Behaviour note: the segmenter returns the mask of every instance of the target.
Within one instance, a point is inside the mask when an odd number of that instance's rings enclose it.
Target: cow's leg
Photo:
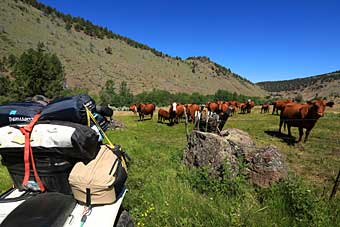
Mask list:
[[[153,111],[151,114],[151,120],[153,117]]]
[[[275,110],[275,106],[273,106],[272,116],[273,114],[274,116]]]
[[[281,134],[281,130],[283,122],[282,118],[281,120],[280,118],[279,131],[280,135]]]
[[[310,129],[306,129],[304,142],[304,144],[307,140],[311,130]]]
[[[299,127],[299,138],[298,142],[300,142],[302,138],[303,134],[303,128],[301,127]],[[307,134],[306,133],[306,135],[307,135]]]
[[[288,132],[288,136],[291,137],[292,137],[291,130],[291,125],[287,124]]]

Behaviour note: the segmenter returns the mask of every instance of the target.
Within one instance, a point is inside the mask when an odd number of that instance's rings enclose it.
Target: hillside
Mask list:
[[[336,71],[334,72],[328,73],[320,75],[290,80],[276,81],[270,81],[255,83],[260,87],[267,91],[276,96],[279,95],[286,97],[294,98],[298,95],[302,96],[304,100],[308,100],[317,97],[325,97],[331,99],[340,99],[340,71]]]
[[[234,73],[229,69],[213,62],[208,57],[192,57],[185,60],[171,57],[145,45],[141,44],[130,39],[113,33],[104,28],[97,27],[90,22],[80,18],[62,14],[33,0],[1,0],[0,5],[0,58],[12,54],[18,56],[27,49],[36,47],[39,42],[43,42],[51,52],[56,53],[61,60],[65,68],[66,80],[67,85],[72,88],[77,87],[86,88],[93,92],[98,92],[104,85],[106,80],[111,79],[115,81],[117,86],[121,81],[125,81],[134,94],[144,91],[149,91],[155,88],[166,90],[172,92],[184,92],[188,93],[197,92],[204,94],[213,94],[218,88],[250,96],[265,96],[266,92],[246,79]]]

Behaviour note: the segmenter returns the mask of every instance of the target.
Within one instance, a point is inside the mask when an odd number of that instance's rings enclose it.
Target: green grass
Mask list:
[[[292,175],[291,186],[281,184],[266,192],[262,202],[257,198],[264,192],[245,184],[238,185],[242,190],[241,194],[232,196],[221,193],[202,193],[196,190],[190,179],[196,177],[193,171],[186,168],[182,163],[183,150],[186,144],[185,137],[185,130],[183,124],[172,127],[156,123],[156,120],[141,122],[137,122],[135,117],[116,117],[125,123],[128,128],[108,133],[113,141],[122,145],[133,158],[129,172],[128,187],[130,191],[124,205],[129,208],[139,226],[278,226],[286,226],[290,225],[301,226],[305,224],[318,226],[320,224],[334,226],[334,222],[330,223],[317,219],[312,221],[303,219],[309,216],[304,211],[311,210],[310,216],[317,215],[318,209],[324,205],[319,200],[323,188],[317,185],[326,186],[325,195],[329,195],[331,188],[331,181],[337,174],[339,159],[335,152],[338,146],[338,140],[337,133],[340,126],[339,115],[327,114],[325,118],[321,119],[311,133],[309,142],[302,145],[289,146],[280,139],[266,134],[265,130],[278,131],[278,116],[273,116],[269,114],[261,115],[256,112],[249,115],[236,115],[230,118],[225,127],[236,127],[246,131],[254,138],[259,146],[271,143],[279,147],[284,155]],[[297,212],[300,216],[296,217],[289,212],[295,205],[305,207],[302,211]],[[292,191],[293,195],[298,194],[297,198],[290,198],[294,202],[287,202],[285,191]],[[311,196],[307,202],[302,199],[306,196],[304,192],[311,190]],[[301,183],[295,179],[294,175],[306,179],[306,183]],[[331,214],[327,213],[331,208],[323,215],[330,220]],[[298,131],[294,129],[292,134],[297,136]],[[208,183],[202,181],[202,185]]]
[[[119,144],[127,151],[132,158],[129,169],[127,186],[129,191],[124,201],[124,205],[134,217],[137,226],[236,226],[340,226],[340,217],[336,214],[340,212],[339,194],[335,200],[328,202],[329,192],[334,178],[339,167],[338,138],[338,133],[340,125],[339,115],[328,114],[317,123],[310,136],[310,140],[306,144],[289,146],[280,139],[266,134],[265,130],[278,130],[278,117],[270,114],[262,115],[256,112],[246,115],[235,115],[228,120],[225,127],[236,127],[249,132],[259,146],[267,144],[273,144],[279,147],[283,153],[290,171],[290,177],[287,181],[276,185],[268,189],[253,188],[242,178],[223,182],[223,187],[215,187],[219,182],[206,179],[203,170],[190,170],[182,163],[183,151],[186,145],[185,130],[183,123],[170,127],[164,124],[156,124],[156,118],[139,123],[136,116],[117,116],[116,119],[123,121],[126,127],[121,130],[110,131],[108,135],[114,143]],[[10,181],[4,168],[0,168],[1,182],[1,190],[5,190],[10,185]],[[297,131],[293,130],[293,135],[297,135]]]

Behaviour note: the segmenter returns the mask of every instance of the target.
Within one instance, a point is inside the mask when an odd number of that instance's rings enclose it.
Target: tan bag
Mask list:
[[[76,163],[69,176],[69,182],[75,199],[87,205],[106,204],[114,203],[124,187],[125,182],[127,178],[127,172],[123,153],[119,146],[115,146],[113,149],[106,145],[102,145],[95,159],[91,161],[86,165],[81,162]]]

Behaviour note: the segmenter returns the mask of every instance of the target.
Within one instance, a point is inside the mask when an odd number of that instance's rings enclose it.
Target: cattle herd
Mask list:
[[[325,100],[318,100],[310,101],[304,104],[299,103],[289,100],[277,100],[271,103],[273,107],[272,114],[280,115],[279,131],[281,134],[282,125],[288,128],[288,136],[291,136],[291,127],[297,127],[299,131],[299,137],[298,142],[302,141],[303,129],[306,129],[304,142],[306,142],[309,134],[319,118],[323,116],[325,111],[326,106],[330,107],[334,106],[334,102],[328,102]],[[216,101],[208,102],[204,105],[192,104],[182,104],[174,102],[170,106],[168,110],[162,109],[158,109],[158,122],[161,123],[168,121],[169,125],[173,125],[179,123],[180,119],[185,115],[188,122],[194,122],[196,117],[203,112],[210,114],[215,114],[222,116],[227,113],[229,117],[238,112],[241,114],[251,113],[252,108],[254,107],[254,103],[251,99],[245,103],[241,103],[237,101]],[[150,115],[151,119],[156,108],[155,104],[147,103],[149,104],[138,103],[130,106],[130,110],[136,114],[138,113],[140,121],[143,121],[146,115]],[[269,113],[270,105],[271,104],[266,103],[261,106],[261,113]]]

